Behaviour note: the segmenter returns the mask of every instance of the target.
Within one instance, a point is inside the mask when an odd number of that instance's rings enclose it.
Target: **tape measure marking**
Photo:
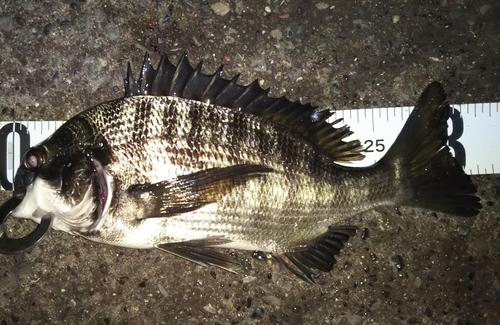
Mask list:
[[[485,174],[494,174],[500,171],[500,147],[498,143],[500,139],[500,102],[480,103],[451,105],[452,109],[448,123],[449,129],[449,144],[457,160],[463,164],[465,172],[472,175]],[[414,107],[400,107],[372,108],[337,111],[330,121],[342,118],[343,120],[339,125],[349,125],[354,134],[347,139],[359,139],[364,146],[366,158],[362,161],[350,163],[344,165],[356,167],[368,166],[379,160],[385,154],[397,137]],[[23,121],[21,122],[0,122],[0,167],[1,189],[12,190],[14,177],[24,151],[30,147],[44,140],[54,132],[65,121]]]
[[[20,163],[23,153],[32,146],[46,139],[60,126],[65,122],[63,121],[23,121],[21,122],[0,122],[0,179],[1,190],[12,190],[15,174]]]
[[[483,103],[451,105],[450,119],[448,121],[449,144],[457,160],[463,164],[465,172],[472,175],[483,174],[494,174],[500,171],[500,148],[498,142],[500,138],[500,102]],[[368,166],[379,160],[393,143],[414,107],[387,107],[389,108],[366,109],[364,114],[357,114],[354,119],[352,110],[346,110],[338,111],[332,119],[343,118],[342,124],[349,125],[355,133],[347,139],[359,139],[364,146],[366,158],[362,161],[350,163],[344,165],[358,167]],[[371,110],[371,114],[366,114],[366,110]],[[381,112],[385,110],[385,115]],[[379,111],[378,115],[375,110]]]

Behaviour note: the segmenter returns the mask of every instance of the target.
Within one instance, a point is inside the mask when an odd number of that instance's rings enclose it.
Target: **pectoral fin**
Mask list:
[[[174,179],[152,184],[144,184],[131,186],[128,190],[130,195],[146,202],[147,210],[144,218],[159,217],[167,217],[196,210],[208,204],[216,202],[229,193],[236,187],[245,184],[248,180],[264,176],[264,175],[273,171],[271,168],[261,165],[237,165],[233,166],[220,168],[213,168],[190,174],[180,176]]]
[[[317,271],[327,272],[331,271],[336,263],[335,255],[337,255],[351,236],[356,235],[358,227],[352,226],[336,226],[329,228],[327,232],[310,241],[307,245],[299,247],[292,251],[287,252],[274,256],[278,260],[294,274],[303,280],[310,283],[314,283],[313,274],[317,274]]]
[[[204,239],[181,242],[157,244],[157,248],[161,250],[172,254],[206,267],[210,265],[215,266],[234,273],[241,268],[241,264],[238,258],[233,256],[216,251],[210,247],[224,244],[230,242],[222,238],[215,237]]]

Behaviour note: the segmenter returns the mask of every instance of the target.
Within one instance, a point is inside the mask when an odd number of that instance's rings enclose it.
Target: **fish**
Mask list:
[[[382,159],[369,167],[348,167],[349,163],[363,159],[364,149],[359,140],[347,140],[353,133],[348,126],[339,126],[341,119],[334,119],[335,110],[320,108],[282,97],[273,97],[255,81],[245,86],[237,84],[238,75],[230,80],[222,77],[222,66],[210,75],[202,73],[202,62],[193,68],[184,53],[175,65],[163,54],[155,70],[147,53],[137,80],[128,63],[124,96],[92,107],[69,119],[47,139],[26,151],[15,176],[13,197],[1,207],[2,216],[29,219],[43,226],[40,234],[51,228],[100,243],[136,249],[158,249],[204,266],[215,266],[233,272],[241,270],[241,261],[233,254],[225,253],[218,248],[266,252],[303,281],[313,283],[318,273],[331,271],[348,240],[358,232],[359,227],[346,221],[356,215],[381,206],[408,206],[463,217],[475,217],[482,207],[475,186],[452,155],[447,144],[447,121],[450,110],[443,87],[438,81],[431,82],[422,92],[400,134]],[[4,238],[0,252],[11,253],[22,250]]]

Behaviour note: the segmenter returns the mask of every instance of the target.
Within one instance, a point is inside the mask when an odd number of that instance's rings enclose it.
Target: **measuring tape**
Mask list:
[[[49,137],[58,128],[65,122],[63,121],[34,121],[6,122],[0,122],[0,172],[1,190],[13,190],[13,182],[15,174],[19,166],[23,153],[32,146],[37,144]]]
[[[451,105],[450,117],[448,121],[448,143],[452,152],[467,174],[471,175],[492,174],[500,173],[500,102],[492,103],[479,103]],[[413,107],[391,107],[387,108],[375,108],[337,111],[334,118],[343,118],[342,123],[349,125],[355,133],[346,140],[359,138],[365,149],[365,157],[362,161],[346,164],[348,166],[362,167],[371,165],[383,157],[402,129],[405,122],[413,109]]]
[[[498,143],[500,139],[500,103],[495,103],[484,103],[451,105],[450,117],[448,121],[449,131],[448,143],[453,153],[467,174],[474,175],[500,173],[500,147]],[[355,167],[362,167],[371,165],[383,157],[402,129],[413,108],[414,107],[389,107],[387,108],[374,108],[347,110],[338,110],[332,118],[332,121],[340,118],[344,120],[337,125],[348,125],[354,133],[348,140],[359,139],[365,148],[365,159],[344,165]],[[2,190],[12,190],[14,177],[20,162],[23,153],[32,146],[42,141],[52,134],[65,121],[26,121],[22,122],[0,122],[0,174]]]

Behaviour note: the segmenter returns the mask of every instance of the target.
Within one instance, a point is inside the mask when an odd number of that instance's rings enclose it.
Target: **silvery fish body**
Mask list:
[[[255,83],[243,87],[222,78],[219,71],[209,76],[201,73],[201,64],[194,70],[183,56],[176,67],[164,57],[155,71],[146,56],[140,79],[135,80],[129,70],[126,82],[126,97],[92,107],[70,119],[48,139],[27,151],[15,179],[16,195],[24,199],[12,212],[12,216],[41,222],[43,218],[51,218],[53,228],[103,243],[133,248],[158,248],[204,265],[214,265],[230,270],[237,270],[239,263],[234,257],[212,249],[216,247],[270,252],[301,279],[312,282],[315,271],[331,271],[337,254],[349,237],[356,233],[356,226],[343,223],[347,217],[382,205],[410,205],[462,216],[475,216],[480,208],[474,186],[451,155],[446,144],[446,121],[449,111],[441,85],[431,83],[422,94],[413,113],[393,146],[380,162],[368,168],[347,168],[337,163],[363,159],[360,141],[343,141],[351,133],[347,127],[337,128],[327,121],[333,113],[281,98],[272,98]]]

